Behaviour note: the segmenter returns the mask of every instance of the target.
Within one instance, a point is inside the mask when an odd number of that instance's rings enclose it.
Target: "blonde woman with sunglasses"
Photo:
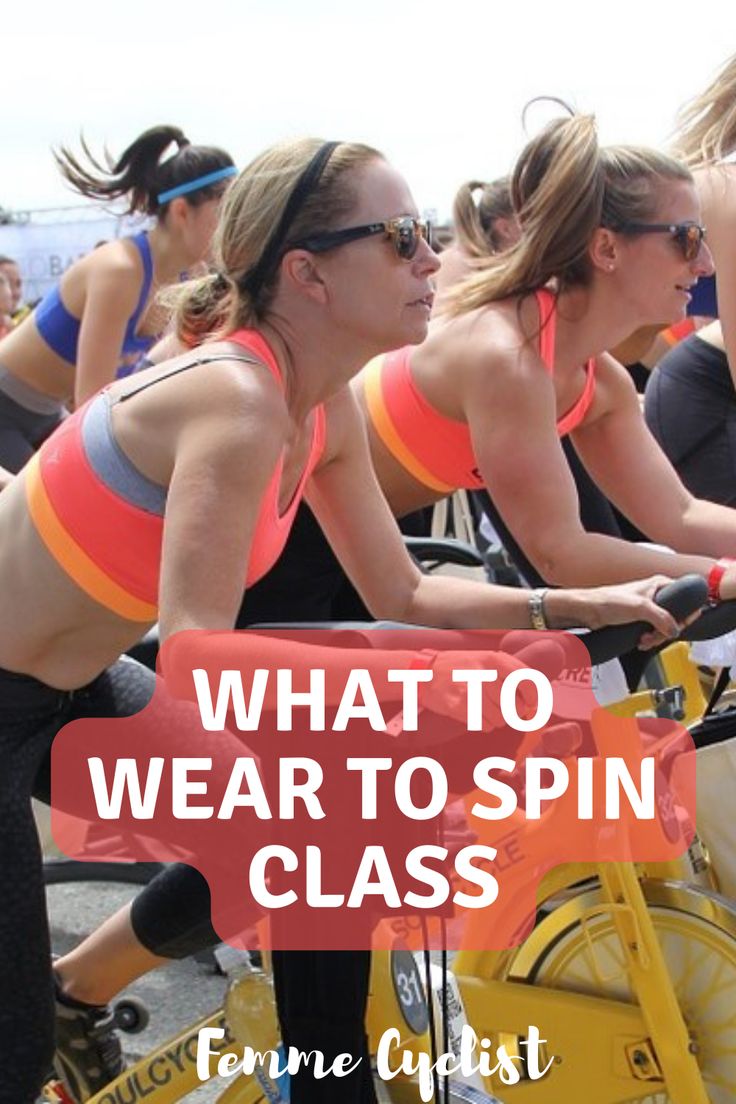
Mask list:
[[[487,490],[511,534],[541,579],[559,586],[624,581],[652,571],[698,572],[710,579],[713,596],[736,596],[736,570],[717,559],[736,552],[736,513],[690,496],[645,426],[634,389],[622,367],[606,352],[643,325],[682,319],[697,279],[713,270],[691,172],[676,160],[651,150],[623,147],[599,148],[594,118],[575,115],[551,122],[522,152],[511,179],[511,193],[523,235],[511,249],[478,263],[477,271],[457,286],[424,342],[380,357],[366,366],[354,385],[367,420],[374,466],[394,514],[400,516],[437,500],[459,487]],[[675,556],[611,536],[583,531],[578,499],[559,439],[568,434],[594,482],[631,522],[655,542],[677,550]]]

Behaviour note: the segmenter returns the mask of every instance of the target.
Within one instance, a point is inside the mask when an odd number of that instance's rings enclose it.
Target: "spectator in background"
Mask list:
[[[13,295],[10,281],[4,273],[0,270],[0,337],[8,333],[12,326],[12,317]]]
[[[22,275],[17,261],[5,255],[0,255],[0,273],[5,276],[10,286],[12,301],[10,313],[13,319],[13,323],[17,324],[27,312],[22,304],[23,286]]]

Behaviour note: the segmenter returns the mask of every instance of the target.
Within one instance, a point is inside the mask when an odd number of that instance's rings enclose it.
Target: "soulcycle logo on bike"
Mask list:
[[[695,803],[694,752],[687,730],[671,722],[621,719],[598,707],[591,691],[588,716],[581,716],[579,695],[571,719],[556,680],[561,671],[589,663],[583,643],[567,633],[513,633],[513,651],[503,632],[368,629],[179,634],[162,649],[162,674],[149,707],[132,718],[75,721],[55,738],[52,765],[53,832],[60,849],[77,858],[120,856],[183,860],[199,868],[211,886],[213,924],[227,942],[253,944],[255,922],[268,915],[258,937],[281,949],[337,949],[419,943],[419,927],[428,927],[429,943],[495,949],[520,943],[534,922],[537,885],[549,869],[564,862],[667,861],[684,853],[692,837]],[[90,826],[80,837],[79,818]]]

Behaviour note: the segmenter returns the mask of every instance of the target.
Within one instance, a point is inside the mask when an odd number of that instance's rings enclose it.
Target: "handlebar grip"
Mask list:
[[[708,595],[707,581],[701,576],[696,574],[689,574],[667,584],[658,591],[655,597],[656,604],[669,612],[675,620],[681,621],[699,610],[706,604]]]
[[[736,600],[731,600],[706,609],[697,620],[683,630],[681,639],[692,642],[710,639],[732,631],[736,629]]]
[[[588,649],[592,664],[595,665],[617,657],[636,648],[643,634],[651,629],[651,625],[643,620],[626,624],[610,626],[594,630],[580,637]],[[665,585],[656,593],[655,602],[670,613],[679,622],[702,607],[707,599],[707,583],[701,575],[690,574]]]

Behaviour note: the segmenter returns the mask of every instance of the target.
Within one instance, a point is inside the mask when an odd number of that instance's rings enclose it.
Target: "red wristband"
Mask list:
[[[711,569],[707,577],[708,597],[710,604],[716,604],[721,600],[720,587],[723,576],[729,568],[736,563],[735,559],[725,557],[717,560]]]

